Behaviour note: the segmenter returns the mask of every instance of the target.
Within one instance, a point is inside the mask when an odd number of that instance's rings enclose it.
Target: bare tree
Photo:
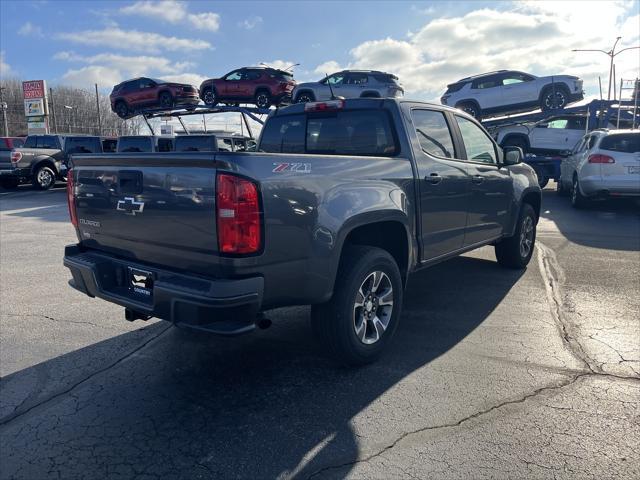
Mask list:
[[[140,133],[143,123],[137,118],[126,120],[121,119],[112,112],[108,96],[103,94],[99,95],[100,108],[99,113],[96,101],[95,90],[87,90],[58,84],[49,91],[49,121],[51,133],[70,133],[112,136]],[[22,80],[15,78],[1,78],[0,85],[3,89],[3,99],[7,104],[7,121],[9,129],[9,136],[22,136],[27,135],[27,124],[24,108],[22,89]]]

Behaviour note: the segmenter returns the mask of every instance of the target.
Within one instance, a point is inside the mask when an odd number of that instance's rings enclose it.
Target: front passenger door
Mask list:
[[[410,111],[413,124],[412,140],[418,172],[418,190],[420,209],[420,227],[421,261],[427,261],[437,259],[462,248],[466,226],[469,197],[467,166],[454,144],[450,126],[443,111],[417,108]]]
[[[499,166],[497,146],[481,126],[469,119],[455,115],[456,121],[463,141],[469,174],[470,202],[467,217],[464,245],[469,246],[486,242],[500,237],[506,229],[511,206],[512,192],[512,181],[509,168]]]

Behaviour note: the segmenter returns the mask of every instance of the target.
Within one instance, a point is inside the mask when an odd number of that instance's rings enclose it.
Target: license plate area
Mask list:
[[[131,294],[135,297],[147,302],[151,302],[153,296],[154,276],[152,272],[147,271],[132,267],[128,267],[128,287]]]
[[[640,166],[628,166],[628,173],[631,174],[640,174]]]

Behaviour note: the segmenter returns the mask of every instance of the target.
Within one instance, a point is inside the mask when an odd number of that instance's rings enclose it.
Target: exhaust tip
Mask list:
[[[256,320],[256,324],[260,329],[264,330],[267,329],[272,325],[272,321],[270,319],[263,317],[259,317],[257,321]]]

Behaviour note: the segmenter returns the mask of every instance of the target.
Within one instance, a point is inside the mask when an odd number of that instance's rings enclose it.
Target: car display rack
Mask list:
[[[250,138],[254,138],[250,125],[248,121],[249,118],[263,126],[265,121],[258,116],[268,115],[273,109],[267,109],[255,107],[231,106],[221,106],[211,107],[203,105],[193,107],[169,110],[165,109],[148,109],[138,113],[144,120],[152,135],[155,135],[154,130],[148,119],[164,117],[170,117],[177,118],[184,130],[185,134],[189,135],[189,131],[181,117],[189,116],[224,113],[239,113],[246,128]]]
[[[555,116],[572,114],[588,116],[588,130],[592,130],[598,128],[604,128],[610,123],[615,123],[618,117],[622,120],[631,122],[636,126],[640,125],[640,112],[634,110],[635,104],[631,101],[609,100],[593,100],[588,104],[544,111],[540,111],[497,118],[488,119],[481,122],[489,132],[493,133],[503,127],[537,122]]]

